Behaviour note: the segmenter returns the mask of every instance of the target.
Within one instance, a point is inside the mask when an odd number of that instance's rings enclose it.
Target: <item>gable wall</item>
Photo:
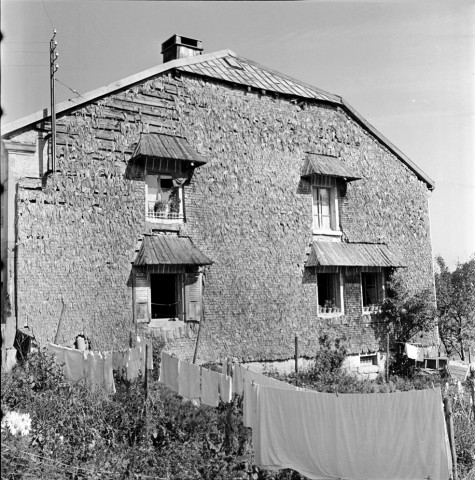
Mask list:
[[[313,105],[302,108],[297,103],[194,78],[175,79],[164,76],[97,102],[58,121],[58,151],[65,156],[57,163],[63,173],[50,178],[45,191],[22,189],[19,194],[19,267],[19,321],[31,324],[41,339],[53,339],[61,319],[60,342],[69,345],[80,332],[93,337],[98,349],[126,343],[132,324],[131,288],[127,285],[137,240],[149,228],[144,219],[144,184],[124,178],[127,162],[140,132],[179,133],[209,162],[196,170],[190,185],[185,188],[187,221],[181,230],[215,263],[207,269],[204,293],[204,317],[200,358],[214,361],[229,353],[245,361],[292,357],[294,334],[299,334],[301,355],[313,355],[318,338],[327,328],[348,336],[354,353],[379,349],[384,327],[355,314],[332,320],[318,319],[314,274],[303,269],[311,240],[311,195],[302,188],[299,173],[304,154],[308,149],[341,156],[363,180],[350,183],[342,207],[341,221],[344,234],[351,241],[385,242],[410,265],[402,274],[414,289],[433,284],[426,188],[406,167],[343,112],[332,107]],[[347,303],[356,305],[357,286],[348,278]]]

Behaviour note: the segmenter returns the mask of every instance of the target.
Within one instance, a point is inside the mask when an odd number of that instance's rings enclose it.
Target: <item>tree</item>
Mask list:
[[[432,289],[428,288],[415,292],[411,291],[403,282],[400,277],[394,277],[387,283],[387,295],[382,305],[379,315],[380,320],[388,321],[389,333],[392,338],[392,342],[397,346],[407,343],[414,343],[414,337],[424,333],[429,334],[435,330],[436,324],[436,311],[434,293]],[[391,357],[391,362],[390,369],[393,374],[398,374],[409,375],[413,372],[414,364],[410,362],[403,352],[403,348],[397,348],[395,353]]]
[[[388,282],[387,289],[387,296],[382,305],[380,316],[390,321],[393,337],[395,342],[402,343],[410,342],[416,334],[427,333],[433,330],[436,324],[435,322],[436,312],[433,292],[429,288],[414,293],[407,289],[399,278],[393,278]]]
[[[465,360],[465,350],[475,344],[475,256],[465,263],[458,263],[454,271],[450,272],[442,257],[438,256],[436,260],[439,271],[435,274],[438,313],[439,317],[439,335],[449,355],[454,352],[458,354],[462,360]]]

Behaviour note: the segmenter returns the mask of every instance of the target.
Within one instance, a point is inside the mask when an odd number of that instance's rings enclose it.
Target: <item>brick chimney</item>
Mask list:
[[[161,52],[163,55],[163,63],[180,58],[185,58],[193,56],[201,55],[203,50],[201,41],[194,39],[174,34],[169,39],[162,43],[162,48]]]

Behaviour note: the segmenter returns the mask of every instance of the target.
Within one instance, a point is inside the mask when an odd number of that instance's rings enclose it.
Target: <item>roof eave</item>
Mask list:
[[[226,49],[217,52],[174,60],[159,65],[99,88],[84,94],[77,98],[67,100],[56,105],[56,116],[73,109],[87,104],[112,93],[132,86],[155,76],[185,65],[189,65],[219,58],[227,55],[236,56],[236,54],[230,50]],[[2,137],[31,126],[38,122],[50,119],[50,109],[46,108],[33,114],[21,118],[2,127]]]
[[[425,182],[431,192],[435,187],[435,182],[421,169],[415,164],[401,151],[363,117],[350,105],[342,98],[342,105],[348,112],[351,115],[381,141],[387,147],[409,168],[417,175],[419,179]]]

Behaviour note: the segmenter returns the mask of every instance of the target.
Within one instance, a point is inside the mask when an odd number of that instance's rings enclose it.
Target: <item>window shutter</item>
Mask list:
[[[146,273],[136,273],[135,277],[134,290],[134,299],[135,319],[137,323],[147,323],[150,321],[149,306],[149,296],[150,288],[148,280],[148,277]]]
[[[186,274],[185,281],[185,317],[187,321],[201,321],[202,303],[202,281],[201,274],[192,273],[190,274]]]

